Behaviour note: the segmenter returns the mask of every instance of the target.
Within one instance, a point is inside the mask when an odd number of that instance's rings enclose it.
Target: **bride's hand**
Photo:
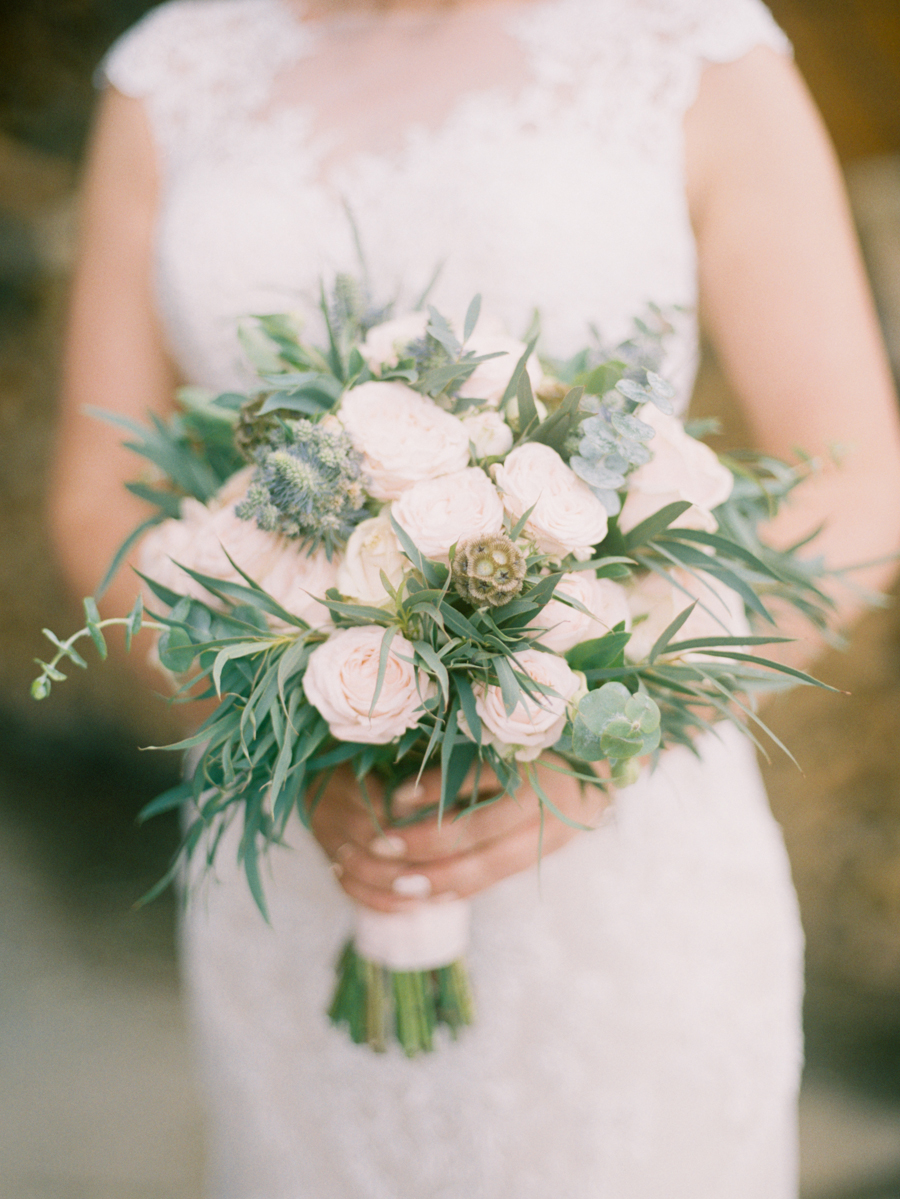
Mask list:
[[[542,825],[540,803],[533,789],[524,781],[515,797],[505,795],[475,811],[447,813],[440,826],[435,815],[399,828],[387,824],[380,786],[371,777],[366,783],[368,804],[350,771],[339,771],[333,776],[317,804],[312,819],[312,831],[332,863],[341,886],[355,901],[384,912],[402,911],[426,898],[445,899],[474,895],[506,877],[536,865],[539,856],[550,854],[578,835],[578,829],[562,822],[545,808]],[[598,787],[582,787],[577,781],[544,763],[536,763],[539,782],[560,812],[578,825],[597,826],[610,800]],[[440,792],[440,771],[427,770],[416,788],[415,779],[401,785],[394,794],[392,806],[395,818],[437,804]],[[501,790],[493,773],[483,769],[479,785],[481,796]]]

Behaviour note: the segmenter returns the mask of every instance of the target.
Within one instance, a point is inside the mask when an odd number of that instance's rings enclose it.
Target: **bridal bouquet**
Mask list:
[[[759,646],[779,640],[765,601],[787,601],[823,628],[830,604],[819,586],[822,565],[763,545],[757,530],[805,473],[774,460],[742,456],[723,462],[672,415],[672,389],[658,373],[665,320],[653,311],[627,343],[608,350],[598,340],[566,362],[537,357],[535,337],[521,344],[481,320],[477,298],[457,330],[434,308],[395,318],[369,310],[350,281],[342,278],[324,306],[329,345],[312,347],[290,316],[263,316],[242,336],[260,379],[253,395],[182,393],[179,415],[146,429],[119,418],[154,473],[129,487],[158,510],[123,546],[113,570],[139,539],[138,563],[152,617],[139,598],[129,617],[101,620],[94,599],[86,599],[87,626],[64,642],[45,629],[57,652],[33,684],[35,698],[46,696],[65,659],[85,665],[74,644],[88,636],[105,657],[104,628],[124,623],[128,640],[143,626],[156,631],[159,665],[180,680],[179,696],[218,701],[198,732],[171,748],[192,750],[190,777],[149,805],[146,815],[185,804],[188,816],[183,846],[161,889],[193,853],[212,861],[223,831],[237,817],[242,823],[239,855],[252,894],[265,915],[259,863],[266,846],[282,842],[295,815],[307,825],[329,777],[338,768],[381,779],[385,796],[382,829],[391,827],[396,786],[434,765],[441,769],[440,818],[460,819],[479,802],[478,774],[489,768],[508,795],[525,783],[561,819],[534,766],[540,754],[587,785],[633,781],[640,761],[673,744],[690,745],[718,714],[753,735],[757,692],[811,677],[758,655]],[[430,1048],[439,1023],[454,1032],[473,1017],[465,968],[468,905],[456,900],[390,916],[359,907],[356,931],[341,960],[331,1018],[379,1050],[395,1036],[409,1055]]]

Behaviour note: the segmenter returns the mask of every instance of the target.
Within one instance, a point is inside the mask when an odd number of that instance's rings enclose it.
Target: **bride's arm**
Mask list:
[[[152,300],[152,240],[157,198],[155,152],[142,104],[108,88],[101,103],[83,185],[78,257],[72,285],[61,382],[59,426],[49,502],[49,517],[57,551],[73,591],[79,596],[93,593],[120,542],[149,512],[148,506],[124,490],[124,482],[136,476],[136,457],[122,446],[122,431],[83,413],[86,406],[108,409],[143,422],[151,411],[162,415],[170,409],[176,376],[163,347]],[[107,614],[127,612],[138,590],[135,577],[124,568],[103,602]]]
[[[837,567],[893,554],[900,544],[900,438],[893,388],[835,160],[819,118],[793,66],[779,54],[760,48],[736,63],[708,67],[685,128],[689,197],[697,237],[703,317],[760,448],[787,458],[798,448],[822,458],[826,466],[774,523],[770,536],[787,545],[826,521],[815,550]],[[424,875],[435,893],[470,894],[534,863],[537,851],[536,810],[532,796],[520,807],[509,798],[440,832],[433,823],[405,832],[406,850],[387,860],[372,850],[372,826],[349,814],[353,798],[336,786],[316,825],[327,852],[339,856],[345,890],[373,906],[389,909],[401,905],[391,887],[400,874]],[[563,808],[578,819],[579,797],[570,780],[545,778]],[[564,844],[574,833],[549,816],[544,853]],[[888,564],[859,573],[858,581],[870,587],[884,587],[895,570]],[[836,594],[841,622],[851,619],[858,607],[851,593],[840,589]],[[802,658],[812,657],[819,646],[806,629],[796,629]],[[844,466],[826,465],[833,445],[844,448]],[[342,839],[341,812],[347,813],[349,835]]]
[[[702,317],[743,410],[755,445],[780,457],[794,459],[798,449],[822,461],[821,472],[797,492],[767,532],[773,543],[789,545],[824,522],[824,530],[810,550],[835,568],[871,561],[893,553],[900,547],[900,444],[896,399],[835,156],[804,85],[789,59],[761,47],[733,65],[708,67],[687,125],[689,195],[698,244]],[[821,646],[808,627],[796,623],[790,631],[801,640],[790,652],[795,661],[810,660]],[[870,589],[884,588],[896,571],[890,562],[851,576]],[[833,588],[841,625],[852,619],[861,605],[848,588]]]

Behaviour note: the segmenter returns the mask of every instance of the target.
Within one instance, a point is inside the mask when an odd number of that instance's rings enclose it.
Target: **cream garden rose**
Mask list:
[[[469,439],[461,421],[438,407],[434,402],[401,383],[372,381],[346,391],[341,403],[339,419],[363,457],[363,467],[369,481],[368,492],[378,500],[394,500],[417,482],[463,469],[469,463]]]
[[[417,724],[423,700],[432,694],[433,684],[412,666],[413,647],[403,636],[396,634],[391,644],[381,690],[374,708],[371,712],[379,671],[381,647],[385,629],[369,625],[338,630],[311,653],[302,685],[307,697],[328,723],[332,734],[337,740],[386,745]]]
[[[372,370],[396,366],[401,351],[412,342],[424,337],[428,320],[428,314],[424,312],[412,312],[372,327],[368,332],[365,339],[359,348],[363,358]]]
[[[675,642],[704,637],[736,636],[746,634],[748,627],[743,602],[735,592],[708,574],[699,577],[676,568],[665,578],[652,572],[643,576],[628,591],[628,603],[632,618],[631,636],[625,650],[626,657],[633,661],[644,660],[661,634],[681,612],[697,599],[697,605],[675,637]]]
[[[589,558],[592,547],[603,540],[607,533],[608,518],[603,504],[552,448],[539,443],[531,442],[513,449],[504,462],[492,468],[493,477],[503,496],[504,507],[516,521],[530,508],[534,507],[525,526],[525,532],[542,552],[559,557],[572,554],[580,558]]]
[[[336,554],[330,561],[321,547],[309,556],[297,541],[279,538],[279,551],[270,561],[267,568],[256,581],[287,611],[305,621],[312,629],[322,629],[331,625],[330,611],[320,601],[328,589],[337,587],[338,561]],[[268,616],[270,627],[278,629],[292,628],[276,617]]]
[[[229,561],[229,556],[258,583],[283,548],[283,539],[276,534],[260,530],[255,523],[242,520],[235,515],[233,503],[205,505],[191,498],[182,500],[180,518],[164,521],[144,536],[138,553],[137,566],[142,573],[174,591],[213,604],[217,603],[209,592],[179,567],[183,566],[221,580],[243,584],[245,580]]]
[[[386,507],[378,516],[362,522],[353,532],[347,543],[344,555],[337,572],[337,588],[345,596],[360,603],[381,605],[390,599],[380,578],[383,571],[392,586],[399,589],[409,563],[403,554],[390,520],[390,508]]]
[[[625,533],[670,503],[683,500],[693,504],[675,523],[684,527],[700,528],[713,533],[718,526],[711,511],[729,498],[733,484],[733,477],[711,448],[686,433],[680,420],[661,412],[650,403],[640,409],[640,419],[654,428],[655,434],[649,447],[653,455],[652,460],[634,471],[628,478],[628,490],[619,519],[619,526]]]
[[[514,439],[512,429],[499,413],[490,409],[462,418],[462,423],[471,444],[473,455],[476,461],[491,457],[498,457],[506,454],[512,447]]]
[[[553,690],[553,694],[542,694],[539,700],[523,695],[510,715],[506,712],[501,689],[498,685],[474,685],[476,710],[482,722],[482,743],[496,745],[502,751],[506,750],[519,761],[532,761],[544,750],[556,743],[563,732],[569,708],[584,692],[584,677],[572,670],[561,656],[528,648],[514,655],[514,668]],[[464,718],[461,714],[458,722],[464,733],[474,740]]]
[[[484,471],[477,467],[470,468],[418,483],[404,493],[392,506],[394,519],[410,536],[418,549],[427,557],[445,562],[449,562],[449,549],[459,540],[499,533],[503,527],[504,509],[499,494]]]
[[[581,642],[602,636],[624,621],[626,629],[630,629],[631,619],[626,591],[622,586],[609,579],[599,579],[590,571],[565,573],[556,585],[553,598],[532,621],[530,626],[545,629],[540,638],[541,643],[556,653],[563,654]],[[569,605],[555,596],[565,595],[579,602],[591,615]]]

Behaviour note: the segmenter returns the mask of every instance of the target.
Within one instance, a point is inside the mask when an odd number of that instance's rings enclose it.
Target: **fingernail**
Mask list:
[[[369,851],[374,855],[387,858],[401,857],[407,852],[407,844],[401,837],[391,834],[384,834],[373,839],[369,845]]]
[[[430,881],[426,876],[419,874],[399,875],[392,884],[392,890],[398,895],[409,898],[426,898],[431,894],[432,886]]]
[[[394,809],[397,813],[414,809],[424,797],[426,793],[424,786],[412,778],[399,785],[392,796],[392,804]]]

